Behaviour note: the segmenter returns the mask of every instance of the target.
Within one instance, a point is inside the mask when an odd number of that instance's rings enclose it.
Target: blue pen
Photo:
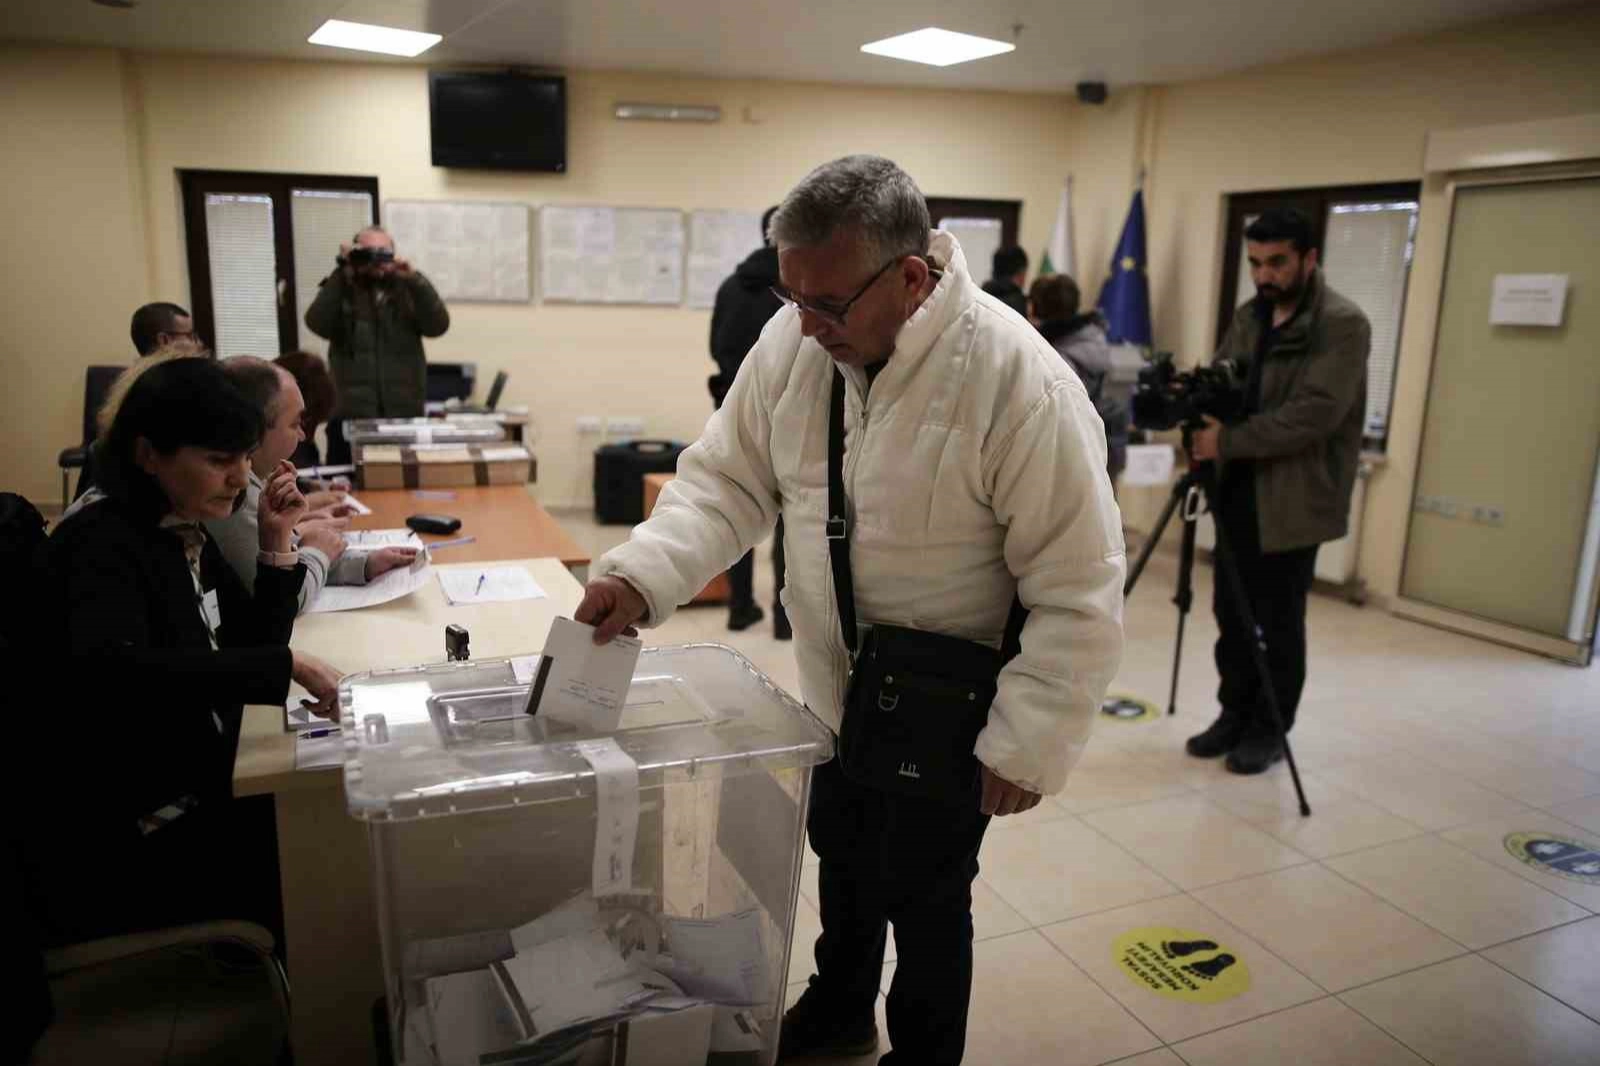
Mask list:
[[[341,731],[338,727],[331,727],[312,730],[302,730],[297,733],[298,738],[303,740],[308,739],[316,739],[331,736]]]
[[[480,595],[486,579],[486,573],[480,573],[480,577],[475,590],[474,596]]]

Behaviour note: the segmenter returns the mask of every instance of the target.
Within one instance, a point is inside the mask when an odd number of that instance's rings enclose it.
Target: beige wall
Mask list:
[[[1126,94],[1105,108],[1091,109],[1063,96],[873,89],[578,72],[570,75],[569,175],[557,176],[457,171],[430,166],[426,72],[422,66],[255,61],[161,54],[129,55],[129,99],[136,101],[139,165],[131,177],[123,159],[96,169],[94,190],[119,199],[105,214],[137,218],[127,199],[139,195],[149,234],[148,255],[119,246],[112,260],[131,280],[123,289],[88,295],[97,319],[81,324],[85,339],[107,336],[115,351],[120,331],[99,328],[99,317],[121,321],[144,291],[189,300],[176,170],[198,168],[375,175],[383,198],[479,199],[759,210],[773,203],[813,165],[852,151],[873,151],[897,159],[930,195],[1022,199],[1022,242],[1036,257],[1047,239],[1062,178],[1072,170],[1079,206],[1078,254],[1094,287],[1117,234],[1101,216],[1118,213],[1134,181],[1139,93]],[[452,330],[428,346],[431,359],[475,359],[486,378],[502,367],[512,372],[505,402],[529,404],[537,429],[541,498],[553,504],[587,504],[595,439],[576,434],[578,414],[643,417],[650,435],[694,439],[711,410],[704,379],[715,369],[707,353],[708,313],[683,309],[463,304],[452,306]],[[72,436],[77,401],[61,400],[30,434],[27,453],[0,459],[0,480],[50,499],[54,448]],[[725,119],[708,125],[616,121],[610,110],[620,99],[718,104]],[[49,367],[51,389],[76,396],[84,359]],[[117,119],[121,99],[114,76],[93,99]],[[39,158],[32,179],[41,186],[51,182],[60,157]],[[121,129],[93,150],[109,158],[121,150]],[[52,202],[41,218],[72,215],[71,206]],[[115,56],[94,54],[114,74]]]
[[[1226,78],[1162,88],[1156,92],[1148,232],[1156,341],[1189,361],[1210,352],[1215,337],[1225,195],[1250,190],[1421,179],[1425,134],[1430,130],[1600,111],[1600,8],[1592,6],[1481,27],[1415,42],[1275,67]],[[1431,287],[1413,284],[1406,312],[1391,425],[1388,465],[1370,483],[1360,563],[1361,574],[1380,597],[1396,591],[1428,377],[1435,308],[1418,294]],[[1441,182],[1426,185],[1413,277],[1440,270],[1447,230]]]
[[[1232,191],[1418,179],[1428,130],[1600,110],[1600,9],[1574,9],[1387,47],[1151,90],[1119,93],[1099,109],[1059,96],[877,89],[581,72],[571,75],[571,173],[564,177],[442,170],[429,165],[425,73],[421,66],[281,62],[28,48],[0,49],[0,129],[9,144],[38,146],[11,159],[0,178],[13,209],[13,240],[30,255],[7,257],[5,361],[25,367],[28,387],[7,393],[0,484],[52,499],[55,449],[75,436],[83,365],[123,357],[127,312],[144,298],[188,298],[175,170],[190,167],[377,175],[383,196],[763,209],[817,161],[870,149],[899,159],[930,194],[1023,199],[1023,244],[1035,256],[1046,241],[1062,176],[1073,173],[1077,254],[1085,293],[1097,292],[1140,165],[1147,166],[1150,268],[1157,342],[1189,360],[1209,351],[1214,333],[1224,197]],[[642,416],[651,435],[693,438],[707,416],[706,312],[668,309],[457,304],[451,334],[429,345],[434,359],[476,359],[483,371],[512,370],[508,401],[530,404],[537,425],[541,496],[552,504],[587,504],[592,439],[576,435],[577,415]],[[1360,572],[1381,596],[1395,591],[1428,371],[1434,310],[1414,283],[1402,346],[1388,465],[1372,481]],[[720,104],[724,121],[708,125],[615,122],[609,107],[622,98]],[[1446,232],[1441,181],[1427,186],[1414,278],[1438,271]],[[1132,524],[1153,518],[1152,499],[1124,494]]]
[[[126,127],[123,60],[115,51],[0,47],[0,144],[6,147],[0,174],[5,206],[4,258],[0,268],[0,358],[5,386],[0,392],[0,489],[20,491],[41,502],[56,500],[60,483],[54,472],[58,449],[79,442],[84,366],[132,360],[127,330],[131,311],[146,299],[147,281],[142,232],[129,175],[135,151]]]

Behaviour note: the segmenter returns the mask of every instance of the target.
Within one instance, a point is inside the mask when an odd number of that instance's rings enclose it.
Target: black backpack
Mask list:
[[[23,607],[32,597],[28,595],[38,552],[46,539],[46,521],[35,506],[25,498],[14,493],[0,492],[0,602],[5,605],[0,611],[0,649],[19,647],[26,624],[26,612]]]

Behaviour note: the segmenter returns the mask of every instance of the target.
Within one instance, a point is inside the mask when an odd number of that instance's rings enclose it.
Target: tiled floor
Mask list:
[[[1210,570],[1200,565],[1184,654],[1178,717],[1131,724],[1103,720],[1066,790],[1020,820],[996,820],[985,843],[975,895],[976,973],[967,1062],[975,1064],[1112,1063],[1134,1066],[1415,1066],[1550,1066],[1600,1064],[1600,876],[1582,881],[1522,862],[1505,845],[1512,832],[1546,832],[1600,848],[1600,667],[1583,671],[1318,596],[1312,601],[1310,677],[1293,741],[1314,815],[1298,816],[1286,766],[1262,778],[1240,779],[1182,754],[1182,739],[1209,722],[1212,710]],[[1155,993],[1120,966],[1113,942],[1146,927],[1171,927],[1215,943],[1248,971],[1242,992],[1219,1002],[1192,1002]],[[1156,557],[1127,605],[1127,650],[1116,688],[1165,703],[1174,627],[1171,559]],[[797,686],[792,652],[764,626],[729,634],[721,607],[687,609],[646,637],[652,644],[714,639],[735,647],[792,692]],[[817,930],[814,870],[805,871],[790,994],[810,972],[810,939]],[[571,532],[598,554],[627,532],[562,514]],[[758,592],[770,603],[770,568],[758,555]]]

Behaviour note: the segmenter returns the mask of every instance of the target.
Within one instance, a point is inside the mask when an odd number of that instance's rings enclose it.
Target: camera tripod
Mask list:
[[[1130,595],[1174,513],[1178,513],[1183,524],[1176,591],[1173,600],[1179,611],[1171,680],[1168,715],[1176,714],[1176,701],[1186,620],[1193,603],[1192,574],[1195,552],[1196,520],[1208,510],[1215,516],[1217,489],[1214,463],[1191,463],[1188,472],[1175,484],[1149,538],[1145,542],[1125,581],[1124,596]],[[1254,634],[1252,654],[1271,721],[1279,736],[1303,817],[1311,814],[1286,732],[1266,657],[1266,643],[1261,628],[1257,623],[1222,521],[1215,521],[1215,569],[1246,628]],[[1183,431],[1187,451],[1190,430]]]

